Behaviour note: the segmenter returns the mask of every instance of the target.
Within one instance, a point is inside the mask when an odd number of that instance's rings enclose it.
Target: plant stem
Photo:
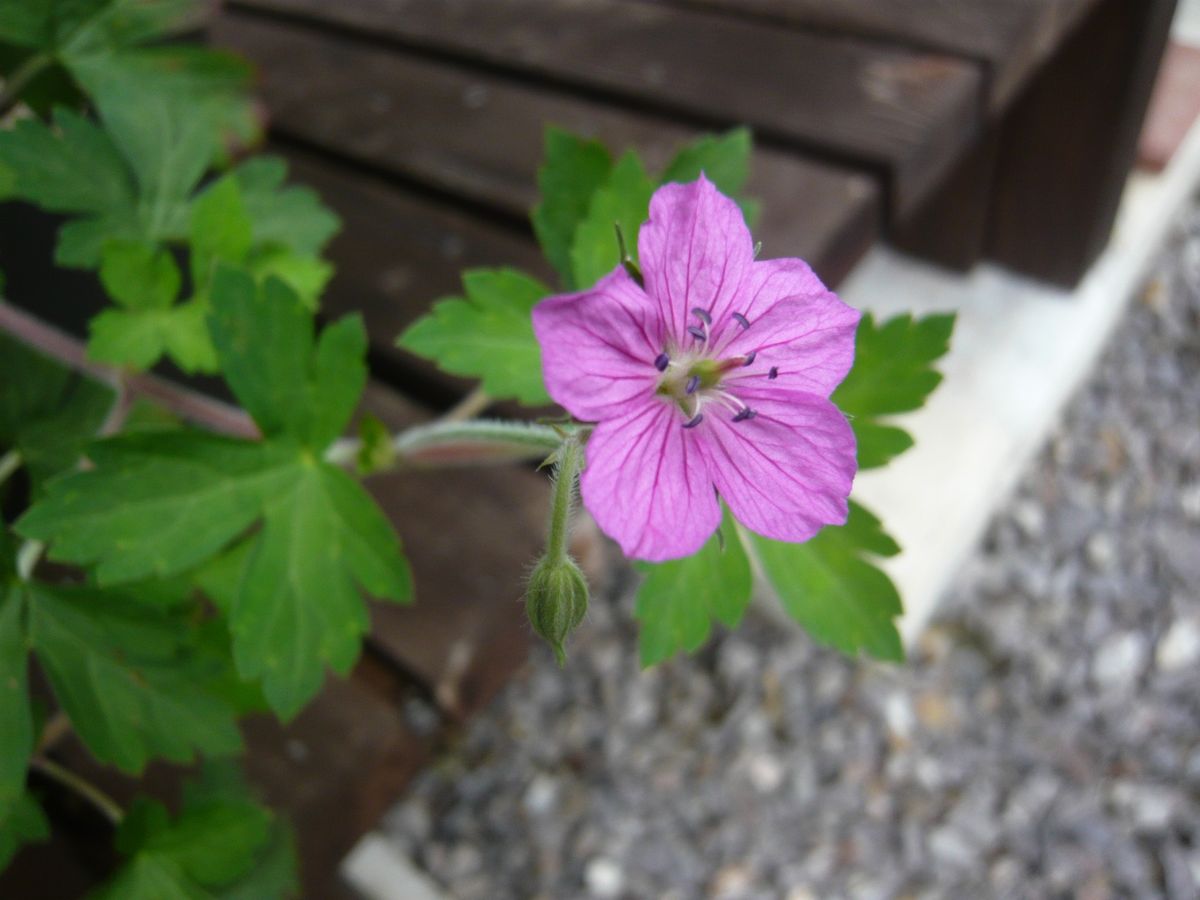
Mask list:
[[[547,540],[546,558],[555,562],[565,559],[576,480],[583,461],[583,451],[577,439],[573,436],[562,442],[558,455]]]
[[[0,458],[0,486],[14,473],[19,469],[22,463],[22,455],[18,449],[12,448]]]
[[[500,420],[474,420],[465,421],[440,420],[427,424],[414,426],[397,433],[393,439],[396,466],[425,467],[502,463],[542,458],[559,447],[563,440],[561,432],[550,426]],[[341,465],[352,463],[356,458],[361,443],[356,439],[344,439],[334,443],[325,454],[326,461]]]
[[[107,794],[84,778],[48,758],[40,756],[32,758],[29,767],[72,791],[89,803],[100,812],[114,825],[119,825],[124,817],[124,812],[120,805]]]
[[[54,57],[47,53],[38,53],[29,57],[8,76],[0,90],[0,118],[8,113],[16,103],[25,87],[39,74],[54,62]]]
[[[28,539],[22,543],[17,553],[16,560],[17,575],[21,581],[25,582],[29,581],[46,546],[41,540]]]

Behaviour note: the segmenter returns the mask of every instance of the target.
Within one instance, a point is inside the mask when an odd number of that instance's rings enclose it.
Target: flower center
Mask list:
[[[686,327],[691,346],[686,348],[671,347],[658,355],[653,364],[661,374],[655,393],[674,403],[684,416],[684,428],[694,428],[704,419],[704,406],[714,402],[733,413],[731,421],[739,422],[754,418],[757,413],[722,385],[725,375],[731,371],[751,365],[756,361],[757,351],[720,360],[709,355],[712,349],[710,338],[712,320],[708,311],[697,308],[691,311],[699,324]],[[749,329],[751,323],[743,314],[734,312],[730,317],[743,330]],[[774,380],[778,373],[777,367],[772,367],[767,377]]]

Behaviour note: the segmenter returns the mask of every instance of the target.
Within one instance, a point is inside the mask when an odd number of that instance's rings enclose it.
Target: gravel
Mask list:
[[[751,617],[739,632],[721,634],[698,654],[640,673],[631,608],[633,577],[624,567],[594,604],[564,671],[540,650],[526,673],[417,782],[384,822],[389,838],[456,898],[661,898],[1138,897],[1194,898],[1200,894],[1200,335],[1200,210],[1186,214],[1152,284],[1130,311],[1099,368],[988,533],[985,543],[904,668],[850,661]]]

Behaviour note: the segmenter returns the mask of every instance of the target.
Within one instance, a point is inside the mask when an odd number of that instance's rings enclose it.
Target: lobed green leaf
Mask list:
[[[527,405],[538,406],[551,402],[542,382],[541,353],[532,328],[531,312],[535,304],[549,293],[549,289],[535,279],[511,269],[479,269],[463,273],[465,297],[442,300],[425,316],[413,323],[398,339],[398,346],[435,361],[441,369],[452,374],[480,378],[485,393],[496,398],[512,397]]]
[[[627,250],[636,262],[638,233],[642,223],[648,218],[649,202],[656,186],[646,173],[636,153],[630,151],[620,158],[604,183],[592,196],[587,213],[576,228],[570,254],[573,283],[580,287],[590,286],[613,270],[621,262],[615,226],[620,226]]]
[[[549,127],[545,135],[545,160],[538,171],[538,185],[542,199],[532,212],[534,230],[548,260],[560,275],[566,288],[572,289],[580,285],[575,279],[572,252],[577,228],[587,215],[594,194],[607,181],[613,165],[612,157],[602,143],[594,140],[586,140],[556,127]]]
[[[847,525],[826,528],[807,543],[795,544],[774,541],[756,535],[750,536],[750,546],[787,612],[802,625],[814,639],[851,655],[863,651],[879,660],[902,661],[904,652],[895,620],[903,611],[900,597],[888,576],[869,561],[869,556],[894,556],[901,549],[883,530],[878,519],[862,507],[852,502]]]
[[[55,588],[35,584],[28,587],[29,636],[34,651],[74,729],[97,758],[129,772],[139,772],[151,758],[162,757],[177,762],[189,762],[196,752],[217,755],[236,753],[242,746],[232,709],[198,683],[195,659],[185,626],[169,614],[153,615],[148,607],[128,604],[120,595],[89,588]]]
[[[860,322],[857,334],[855,364],[845,380],[834,393],[832,399],[849,417],[858,441],[859,466],[863,469],[883,465],[913,445],[912,439],[903,429],[879,422],[880,417],[919,409],[943,378],[933,366],[948,350],[954,323],[954,315],[932,315],[917,320],[907,313],[879,324],[867,313]]]
[[[708,640],[714,619],[731,628],[740,623],[751,596],[752,574],[749,561],[732,519],[727,510],[721,529],[694,556],[659,564],[638,564],[646,577],[637,591],[635,613],[640,625],[639,638],[640,659],[644,667],[663,661],[678,651],[694,652]]]

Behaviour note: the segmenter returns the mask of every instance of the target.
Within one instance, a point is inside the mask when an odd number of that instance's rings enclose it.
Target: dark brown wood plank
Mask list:
[[[550,123],[601,139],[614,148],[637,147],[651,168],[661,168],[696,132],[670,121],[340,38],[228,13],[216,21],[212,34],[215,41],[245,54],[261,67],[263,93],[274,131],[381,170],[500,209],[521,219],[537,199],[535,172],[541,158],[543,129]],[[767,201],[756,231],[769,255],[798,255],[810,260],[823,278],[836,283],[875,238],[881,213],[879,188],[869,176],[775,151],[758,150],[748,191]],[[347,246],[362,244],[358,234],[347,238]],[[355,265],[371,264],[361,253]],[[479,265],[471,253],[463,258]]]
[[[932,187],[980,127],[982,73],[979,65],[940,54],[912,51],[851,38],[813,34],[699,12],[640,4],[568,0],[460,0],[436,4],[395,0],[242,0],[237,6],[292,15],[507,70],[518,71],[687,116],[715,127],[746,122],[771,140],[885,171],[891,179],[893,201],[900,210],[910,210]]]
[[[886,0],[678,0],[641,0],[654,3],[714,9],[740,16],[751,15],[803,28],[825,29],[838,33],[857,34],[979,60],[987,64],[990,73],[989,98],[993,111],[1005,107],[1024,83],[1098,0]]]
[[[400,534],[412,566],[416,589],[414,605],[373,604],[371,642],[383,655],[394,660],[425,683],[443,710],[461,720],[482,708],[526,659],[532,636],[521,601],[526,571],[542,550],[549,491],[546,477],[515,466],[507,470],[463,469],[449,475],[444,471],[388,473],[371,478],[367,485]],[[429,417],[393,391],[372,384],[363,404],[394,431]]]
[[[1063,285],[1074,285],[1107,244],[1125,183],[1135,158],[1138,137],[1171,22],[1176,0],[1102,0],[1101,4],[1029,86],[1003,123],[988,249],[994,259],[1021,272]]]
[[[957,271],[967,271],[984,258],[998,147],[999,129],[994,123],[988,127],[980,141],[959,160],[945,180],[912,215],[894,225],[887,240],[900,250]]]
[[[511,265],[551,282],[552,274],[531,238],[397,188],[384,181],[350,171],[312,154],[289,148],[286,152],[294,179],[315,188],[343,220],[343,228],[327,252],[337,271],[323,299],[321,308],[331,316],[357,311],[364,315],[375,373],[392,382],[423,383],[436,389],[430,400],[441,406],[470,389],[471,382],[442,374],[430,364],[396,347],[395,340],[407,325],[426,312],[435,299],[461,293],[460,270],[471,267]]]

